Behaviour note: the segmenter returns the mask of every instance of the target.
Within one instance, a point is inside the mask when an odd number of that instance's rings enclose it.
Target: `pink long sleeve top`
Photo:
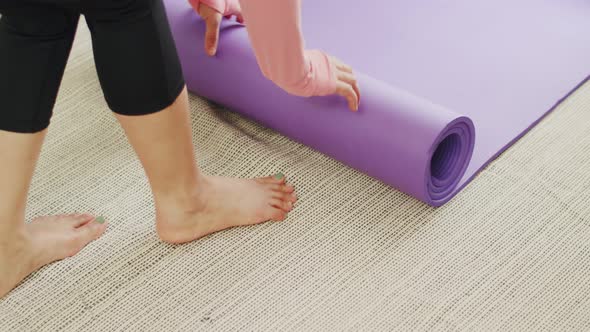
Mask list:
[[[234,15],[240,15],[244,18],[250,41],[254,50],[257,61],[264,76],[292,95],[308,97],[332,94],[336,91],[336,71],[329,57],[320,50],[306,50],[301,28],[301,0],[189,0],[194,9],[198,10],[200,3],[204,3],[225,16]]]

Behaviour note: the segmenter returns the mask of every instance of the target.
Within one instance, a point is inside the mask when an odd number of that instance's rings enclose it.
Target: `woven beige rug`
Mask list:
[[[184,246],[162,244],[155,234],[153,206],[148,184],[141,167],[123,133],[104,102],[95,72],[88,33],[83,22],[67,71],[45,148],[32,186],[27,217],[84,210],[104,215],[111,221],[107,233],[76,256],[41,269],[0,302],[0,331],[254,331],[429,330],[444,331],[471,330],[590,331],[590,83],[580,89],[551,115],[482,172],[463,192],[441,209],[433,209],[381,183],[237,115],[218,108],[197,97],[190,97],[195,142],[204,171],[225,176],[254,177],[282,171],[288,175],[302,199],[287,221],[225,231]]]

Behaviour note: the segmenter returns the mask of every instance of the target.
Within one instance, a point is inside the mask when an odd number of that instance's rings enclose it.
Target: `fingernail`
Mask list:
[[[283,179],[284,178],[284,174],[282,173],[277,173],[275,176],[276,179],[279,180]]]
[[[102,216],[100,216],[96,218],[95,221],[100,224],[103,224],[105,222],[105,218]]]

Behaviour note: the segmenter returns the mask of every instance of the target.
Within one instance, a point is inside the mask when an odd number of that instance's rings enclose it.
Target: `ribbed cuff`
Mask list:
[[[310,70],[312,81],[311,80],[313,95],[318,96],[323,96],[335,93],[336,89],[336,83],[337,81],[335,65],[331,62],[328,56],[323,52],[319,50],[306,50],[305,54],[308,58],[311,66]]]

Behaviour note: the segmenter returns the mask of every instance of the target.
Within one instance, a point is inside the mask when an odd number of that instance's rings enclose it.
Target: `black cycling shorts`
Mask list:
[[[76,31],[80,15],[84,15],[91,34],[95,63],[100,83],[107,103],[114,112],[125,115],[143,115],[160,111],[173,103],[184,87],[182,72],[162,1],[156,0],[0,0],[0,110],[0,130],[25,133],[34,133],[47,128]]]

